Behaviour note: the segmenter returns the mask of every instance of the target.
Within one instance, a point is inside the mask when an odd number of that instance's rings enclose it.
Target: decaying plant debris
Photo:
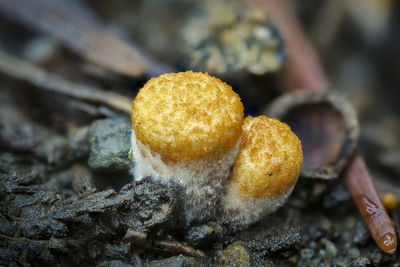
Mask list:
[[[49,41],[48,32],[25,26],[20,16],[11,12],[1,24],[0,49],[0,265],[133,266],[202,266],[219,265],[242,266],[299,266],[322,265],[345,266],[396,266],[400,260],[399,254],[387,255],[380,251],[372,239],[345,187],[339,179],[329,181],[300,179],[293,194],[284,207],[245,230],[233,232],[223,225],[213,222],[197,225],[187,225],[181,216],[182,204],[179,185],[166,187],[148,179],[133,183],[129,171],[130,124],[129,120],[130,102],[149,74],[153,75],[166,67],[172,70],[185,68],[177,47],[171,48],[160,45],[157,50],[154,43],[149,44],[150,36],[165,36],[173,40],[181,33],[172,31],[187,16],[196,16],[195,8],[181,0],[170,1],[169,11],[157,19],[155,7],[169,8],[164,2],[155,0],[132,3],[117,1],[111,5],[102,1],[71,1],[70,10],[89,24],[89,11],[97,14],[96,21],[103,22],[89,25],[101,31],[104,37],[122,42],[126,40],[104,29],[105,21],[113,22],[115,27],[122,29],[137,43],[133,46],[143,65],[135,67],[135,72],[130,74],[112,65],[103,65],[94,59],[95,65],[79,50],[67,46],[64,39],[56,38],[59,42]],[[378,46],[356,38],[339,39],[331,32],[337,51],[328,56],[321,43],[322,60],[330,65],[329,71],[333,85],[346,94],[359,112],[361,128],[360,152],[365,156],[380,193],[392,192],[400,197],[398,177],[400,163],[400,145],[399,113],[392,101],[399,83],[393,69],[400,69],[398,28],[400,20],[396,12],[387,29],[396,29]],[[266,77],[247,73],[240,73],[229,77],[249,109],[244,112],[251,114],[262,111],[276,95],[270,75]],[[321,19],[312,15],[321,7],[326,12],[333,1],[322,1],[317,7],[304,3],[298,9],[307,26]],[[357,51],[350,57],[344,50],[358,45],[366,43],[364,51]],[[400,229],[400,211],[399,207],[391,213],[396,229]],[[11,2],[0,1],[0,9],[10,8]],[[344,73],[344,68],[358,71],[356,76]],[[393,15],[400,7],[397,2],[392,8]],[[148,22],[136,23],[143,17],[151,18]],[[186,16],[175,16],[184,9]],[[346,19],[340,23],[353,27]],[[45,0],[39,3],[46,10]],[[72,19],[67,11],[65,19]],[[169,22],[163,26],[166,17]],[[154,58],[165,62],[160,64]]]

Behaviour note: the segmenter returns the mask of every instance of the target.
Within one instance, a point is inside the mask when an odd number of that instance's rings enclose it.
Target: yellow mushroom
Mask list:
[[[223,217],[223,221],[238,227],[249,224],[258,220],[265,215],[274,211],[282,205],[286,200],[295,186],[302,164],[303,159],[300,141],[287,124],[283,123],[276,119],[271,119],[264,116],[254,117],[249,116],[244,121],[242,135],[242,144],[236,160],[230,182],[227,187],[227,194],[222,198]]]
[[[223,190],[223,184],[227,178],[240,146],[243,117],[243,106],[238,95],[233,91],[231,87],[217,78],[205,74],[188,71],[186,72],[166,74],[149,80],[139,92],[133,104],[132,119],[132,152],[135,163],[132,171],[136,181],[148,176],[166,182],[176,182],[184,185],[189,200],[185,209],[188,220],[201,219],[214,216],[218,199]]]
[[[275,119],[270,119],[264,116],[243,118],[243,106],[239,97],[230,86],[218,79],[207,74],[188,72],[164,74],[147,82],[139,92],[133,104],[132,119],[132,153],[134,160],[132,172],[136,181],[148,176],[167,184],[178,183],[185,189],[184,210],[187,221],[221,220],[235,227],[242,227],[256,221],[266,214],[274,211],[284,203],[295,185],[302,163],[302,154],[300,141],[287,125]]]

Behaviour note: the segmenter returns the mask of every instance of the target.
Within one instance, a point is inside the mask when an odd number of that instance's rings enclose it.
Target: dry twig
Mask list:
[[[182,254],[185,255],[200,258],[206,255],[201,251],[193,248],[175,240],[151,240],[147,238],[147,234],[142,232],[132,231],[134,230],[128,230],[124,238],[124,242],[130,242],[132,246],[136,250],[160,250],[176,255]]]
[[[103,104],[128,114],[131,114],[131,100],[124,96],[111,92],[106,91],[93,87],[74,83],[46,72],[40,68],[11,56],[0,50],[0,71],[12,77],[29,83],[35,85],[40,89],[41,89],[60,94],[81,100],[86,101]]]

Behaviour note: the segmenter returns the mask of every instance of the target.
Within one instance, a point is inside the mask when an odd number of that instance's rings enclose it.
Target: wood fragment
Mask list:
[[[385,253],[392,254],[396,253],[397,243],[397,238],[394,226],[381,201],[375,186],[370,176],[364,161],[357,152],[355,153],[343,175],[344,181],[348,190],[352,196],[373,238],[377,244]]]
[[[141,76],[146,72],[148,67],[146,60],[140,52],[131,44],[114,35],[107,32],[100,27],[99,23],[90,23],[91,19],[87,19],[83,16],[75,16],[70,12],[65,11],[63,7],[46,0],[37,0],[33,1],[27,0],[0,0],[0,11],[3,15],[28,27],[47,35],[51,36],[88,60],[92,62],[115,72],[125,75],[135,77]]]
[[[176,255],[182,254],[188,256],[200,258],[206,255],[201,251],[193,248],[181,242],[174,240],[151,240],[147,238],[147,234],[142,232],[134,231],[129,229],[125,235],[123,239],[124,242],[130,242],[136,251],[141,249],[146,250],[159,250]]]
[[[129,229],[128,230],[123,238],[123,241],[131,243],[131,248],[132,248],[137,251],[142,249],[146,250],[150,249],[150,245],[147,240],[147,234],[143,232],[136,231]]]
[[[202,251],[198,250],[195,249],[175,240],[157,240],[153,242],[155,246],[167,251],[169,251],[177,255],[181,254],[185,255],[199,258],[205,256],[205,255]]]
[[[63,95],[77,99],[90,102],[106,105],[116,110],[129,114],[131,113],[131,100],[127,97],[111,92],[99,89],[95,87],[83,85],[71,82],[60,77],[51,74],[38,67],[9,55],[0,50],[0,71],[14,78],[27,82],[36,86],[40,89]]]

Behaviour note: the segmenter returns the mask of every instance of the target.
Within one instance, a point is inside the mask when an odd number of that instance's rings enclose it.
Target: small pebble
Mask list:
[[[365,222],[359,221],[358,221],[355,228],[356,229],[352,240],[355,245],[360,246],[365,246],[368,242],[371,236],[370,235],[367,228],[364,223]]]
[[[320,255],[329,258],[331,258],[336,257],[337,253],[337,251],[336,246],[329,240],[324,238],[320,240],[322,241],[322,242],[325,246],[325,253],[322,253],[325,255]]]
[[[353,247],[354,248],[351,248],[347,250],[347,254],[352,258],[356,258],[360,257],[360,252],[357,248]]]
[[[311,259],[314,255],[314,251],[315,250],[311,249],[306,248],[306,249],[301,250],[301,257],[305,259]]]

